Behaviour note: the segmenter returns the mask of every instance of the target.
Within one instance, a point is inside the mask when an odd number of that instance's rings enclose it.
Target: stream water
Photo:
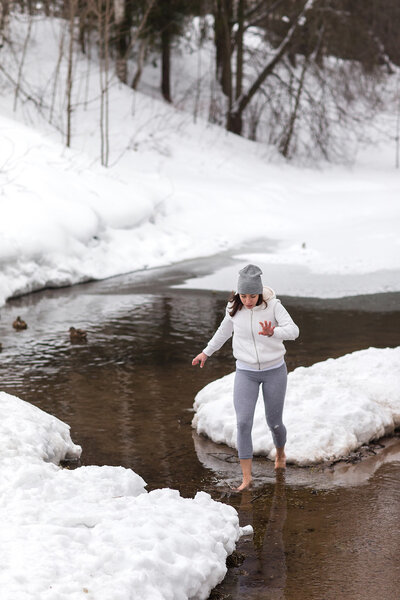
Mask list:
[[[83,447],[82,464],[120,465],[134,469],[148,482],[148,488],[177,487],[183,496],[193,496],[199,489],[209,492],[213,498],[232,504],[239,512],[241,524],[253,524],[255,537],[242,539],[236,549],[245,556],[243,563],[230,569],[224,581],[212,594],[213,599],[362,600],[377,597],[387,600],[400,599],[400,440],[396,436],[371,450],[371,456],[357,464],[340,464],[330,469],[302,469],[289,467],[284,478],[276,479],[272,464],[262,458],[255,461],[257,487],[242,494],[231,494],[226,482],[239,481],[239,470],[235,452],[196,435],[191,427],[193,397],[207,383],[235,369],[228,343],[202,370],[191,368],[191,358],[202,349],[222,318],[227,294],[174,288],[198,268],[195,262],[168,269],[156,270],[58,290],[49,290],[12,300],[1,309],[0,338],[3,347],[0,364],[1,389],[27,400],[70,424],[72,439]],[[288,370],[371,346],[383,347],[400,345],[400,294],[382,294],[337,300],[321,300],[302,298],[281,298],[301,329],[299,341],[286,343]],[[87,344],[71,344],[67,333],[71,325],[88,330]],[[15,332],[10,325],[18,314],[29,323],[27,331]]]

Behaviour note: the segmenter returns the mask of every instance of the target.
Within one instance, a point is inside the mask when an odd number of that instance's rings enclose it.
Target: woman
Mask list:
[[[237,288],[237,293],[232,295],[226,309],[226,314],[218,329],[204,350],[192,360],[192,365],[200,364],[201,369],[209,357],[216,351],[233,335],[233,354],[236,359],[236,370],[234,388],[234,404],[237,422],[237,444],[243,480],[237,491],[250,487],[252,480],[252,461],[253,451],[251,435],[255,408],[259,392],[259,386],[262,385],[266,419],[271,432],[276,450],[275,469],[284,469],[286,465],[285,447],[286,439],[286,429],[282,421],[282,416],[287,380],[287,372],[284,358],[285,348],[282,340],[295,340],[299,334],[298,328],[271,288],[263,286],[261,278],[262,272],[259,267],[249,264],[240,271]]]

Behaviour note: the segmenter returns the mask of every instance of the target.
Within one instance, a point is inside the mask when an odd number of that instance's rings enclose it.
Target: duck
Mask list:
[[[20,316],[17,316],[12,325],[14,329],[19,330],[23,330],[27,329],[27,323],[20,318]]]
[[[87,341],[87,333],[86,331],[81,329],[77,329],[71,326],[69,329],[70,338],[71,342],[82,341]]]

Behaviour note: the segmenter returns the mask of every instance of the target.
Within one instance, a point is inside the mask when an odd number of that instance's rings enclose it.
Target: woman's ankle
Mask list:
[[[280,448],[276,448],[275,468],[285,468],[286,466],[286,458],[285,451],[284,447]]]

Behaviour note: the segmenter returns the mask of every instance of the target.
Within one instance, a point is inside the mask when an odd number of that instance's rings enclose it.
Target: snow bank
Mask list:
[[[383,349],[371,348],[346,355],[337,359],[329,359],[309,367],[299,367],[288,375],[288,387],[284,411],[284,421],[288,431],[286,451],[288,462],[303,466],[346,455],[361,445],[391,432],[400,424],[400,347]],[[198,433],[205,434],[217,443],[224,443],[236,449],[236,425],[232,399],[233,393],[234,372],[209,384],[196,395],[194,406],[196,413],[192,423]],[[256,409],[253,430],[254,454],[264,454],[273,460],[275,453],[271,435],[266,425],[262,400],[258,401]]]
[[[70,428],[66,424],[36,407],[16,397],[0,391],[0,439],[1,453],[0,464],[16,462],[24,463],[28,461],[40,464],[44,461],[57,464],[62,460],[68,458],[79,458],[81,453],[81,447],[73,443],[70,436]]]
[[[152,218],[156,200],[155,192],[136,181],[129,184],[115,179],[104,169],[94,166],[88,167],[87,158],[77,153],[63,149],[61,145],[12,120],[0,116],[0,183],[2,191],[0,206],[0,305],[8,297],[48,286],[57,286],[105,277],[141,267],[145,264],[147,247],[140,247],[140,240],[132,231]]]
[[[183,600],[189,598],[206,599],[212,588],[224,578],[226,571],[225,562],[243,531],[239,526],[237,513],[232,507],[213,501],[208,494],[200,492],[192,499],[182,498],[176,490],[162,489],[146,493],[144,480],[131,470],[120,467],[81,467],[74,470],[62,469],[55,464],[62,458],[80,456],[81,449],[70,440],[69,427],[57,419],[15,397],[0,392],[0,440],[2,445],[0,492],[0,510],[2,526],[0,532],[0,583],[2,600],[71,600],[82,598],[97,600],[126,600],[133,597],[142,600]]]

